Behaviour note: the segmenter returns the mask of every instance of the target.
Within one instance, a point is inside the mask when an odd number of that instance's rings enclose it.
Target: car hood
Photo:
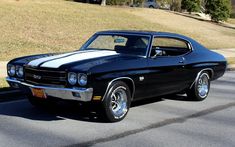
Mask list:
[[[90,69],[95,66],[101,65],[115,60],[116,61],[119,59],[116,57],[121,57],[123,56],[118,53],[114,52],[116,51],[98,50],[88,50],[86,51],[79,51],[67,53],[51,56],[45,57],[30,61],[27,65],[35,68],[47,68],[54,69],[80,71],[86,71]]]
[[[46,57],[58,55],[58,53],[52,53],[48,54],[43,54],[33,55],[27,56],[16,58],[10,61],[8,64],[15,64],[20,65],[24,66],[22,65],[27,65],[29,62],[40,58],[44,58]]]

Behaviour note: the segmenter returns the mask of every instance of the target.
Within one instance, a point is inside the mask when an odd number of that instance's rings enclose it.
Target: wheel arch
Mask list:
[[[209,74],[210,79],[213,79],[214,75],[214,73],[213,69],[208,70],[210,69],[204,71],[207,71]]]
[[[109,89],[112,84],[113,83],[117,81],[122,81],[127,84],[127,85],[129,88],[131,92],[131,101],[133,99],[135,91],[135,84],[133,79],[129,77],[117,77],[119,78],[115,78],[113,79],[109,82],[104,95],[102,99],[102,102],[104,98],[107,94]]]
[[[205,71],[208,72],[210,79],[213,79],[214,74],[214,70],[211,68],[205,68],[201,70],[200,70],[197,75],[195,79],[191,85],[190,88],[191,89],[196,81],[197,81],[201,73]]]

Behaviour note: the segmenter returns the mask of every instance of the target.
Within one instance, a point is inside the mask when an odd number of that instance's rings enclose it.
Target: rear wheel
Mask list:
[[[115,81],[110,87],[107,94],[102,102],[102,114],[107,121],[111,122],[115,122],[120,121],[125,118],[129,110],[131,101],[131,97],[130,90],[126,83],[125,83],[121,81]]]
[[[210,88],[210,78],[208,72],[205,71],[201,73],[198,78],[195,82],[191,89],[190,88],[187,92],[187,95],[190,99],[198,101],[202,101],[202,100],[206,99],[207,95],[208,96]]]

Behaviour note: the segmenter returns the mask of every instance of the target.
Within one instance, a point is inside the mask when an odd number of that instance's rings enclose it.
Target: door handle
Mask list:
[[[182,60],[180,61],[178,62],[180,63],[184,63],[184,61]]]
[[[183,58],[182,56],[182,60],[179,61],[180,64],[183,64],[185,60],[184,56]]]

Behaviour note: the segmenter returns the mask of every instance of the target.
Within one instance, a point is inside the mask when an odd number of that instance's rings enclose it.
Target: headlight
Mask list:
[[[13,65],[9,64],[7,67],[8,73],[10,76],[15,76],[16,72],[16,67]]]
[[[79,75],[78,73],[78,81],[79,85],[84,86],[87,84],[87,75],[85,74],[80,73]]]
[[[22,66],[16,66],[16,75],[21,78],[24,76],[24,71]]]
[[[68,73],[68,80],[69,84],[74,85],[77,83],[77,75],[78,74],[72,72]]]

